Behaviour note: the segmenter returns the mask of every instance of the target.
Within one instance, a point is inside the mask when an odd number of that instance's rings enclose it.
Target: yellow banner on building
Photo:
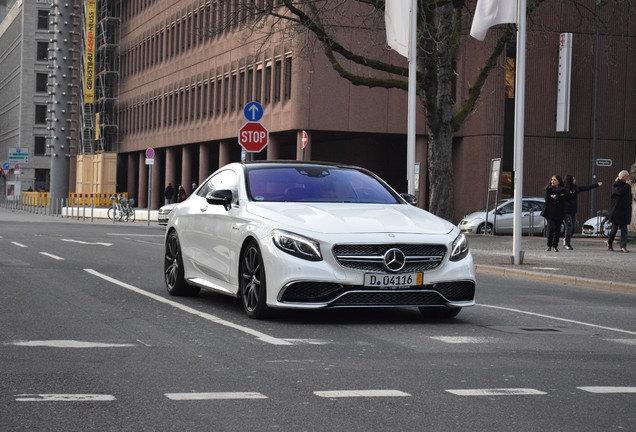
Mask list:
[[[95,114],[95,140],[98,141],[99,141],[100,137],[100,113],[98,112],[96,113]]]
[[[96,20],[96,0],[86,0],[86,23],[85,21],[86,35],[85,64],[84,89],[84,103],[94,103],[94,80],[95,58],[95,42]]]

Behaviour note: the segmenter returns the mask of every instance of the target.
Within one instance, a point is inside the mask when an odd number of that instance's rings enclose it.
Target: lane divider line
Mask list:
[[[56,260],[65,260],[65,258],[60,257],[56,255],[45,252],[40,252],[41,255],[47,256]]]
[[[492,305],[480,304],[475,305],[478,306],[512,312],[549,319],[580,325],[604,330],[628,334],[632,335],[636,335],[636,332],[627,330],[603,326],[585,322],[563,318],[542,314],[511,308],[504,307]]]
[[[237,330],[252,336],[263,342],[274,345],[283,346],[281,345],[289,346],[294,345],[286,340],[273,337],[248,327],[227,321],[215,316],[195,309],[170,300],[160,296],[143,290],[98,272],[92,269],[83,269],[88,273],[133,292],[143,295],[157,301],[171,306],[182,311],[195,315],[212,322],[221,325]]]
[[[198,400],[218,400],[241,399],[267,399],[267,396],[256,392],[210,392],[206,393],[166,393],[165,396],[171,400],[185,400],[189,401]]]

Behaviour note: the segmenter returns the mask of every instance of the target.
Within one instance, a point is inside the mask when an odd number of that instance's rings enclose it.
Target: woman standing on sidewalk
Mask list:
[[[549,183],[545,189],[545,204],[541,215],[547,220],[547,251],[551,251],[554,247],[554,252],[558,252],[558,246],[561,229],[564,217],[564,205],[565,191],[561,177],[557,175],[553,175]]]
[[[613,243],[619,227],[621,231],[620,241],[621,252],[626,253],[630,252],[627,248],[628,226],[631,222],[632,212],[632,204],[631,179],[628,170],[621,170],[614,184],[611,197],[611,203],[609,221],[613,224],[608,239],[608,250],[613,251]]]
[[[564,210],[565,214],[564,219],[565,230],[564,239],[564,248],[568,250],[572,250],[571,241],[576,225],[576,216],[578,209],[578,193],[586,191],[602,186],[602,182],[599,182],[584,186],[580,186],[576,185],[576,178],[572,175],[566,175],[564,188],[565,188]]]

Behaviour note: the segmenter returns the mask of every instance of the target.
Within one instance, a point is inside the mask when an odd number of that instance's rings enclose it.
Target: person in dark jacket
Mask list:
[[[626,253],[630,252],[627,248],[628,226],[631,222],[632,214],[632,195],[631,186],[632,182],[628,170],[622,170],[618,175],[613,185],[611,200],[609,220],[613,224],[608,239],[608,250],[613,252],[613,243],[619,227],[621,231],[620,241],[621,252]]]
[[[578,208],[578,193],[587,191],[602,186],[602,182],[599,182],[583,186],[578,186],[576,183],[576,178],[572,175],[567,174],[565,178],[564,189],[565,187],[564,212],[564,224],[565,228],[564,233],[564,248],[568,250],[572,250],[571,241],[576,225],[576,219]]]
[[[549,183],[545,189],[545,204],[541,214],[547,222],[547,252],[553,249],[557,253],[561,229],[564,217],[564,211],[565,189],[563,186],[563,182],[561,177],[557,175],[553,175]]]

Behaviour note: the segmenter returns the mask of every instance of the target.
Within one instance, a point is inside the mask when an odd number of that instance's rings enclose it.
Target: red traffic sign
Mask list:
[[[268,145],[269,132],[261,123],[255,122],[247,122],[239,129],[238,138],[239,144],[248,152],[260,152]]]
[[[155,155],[155,152],[153,148],[147,148],[145,154],[146,158],[151,159],[153,159]]]

